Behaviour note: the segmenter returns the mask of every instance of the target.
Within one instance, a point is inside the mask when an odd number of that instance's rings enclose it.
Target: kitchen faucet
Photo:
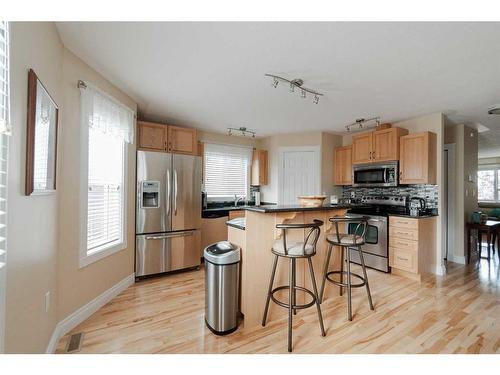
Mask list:
[[[236,207],[238,206],[238,202],[241,200],[245,199],[245,196],[240,196],[239,198],[237,194],[235,194],[234,206]]]

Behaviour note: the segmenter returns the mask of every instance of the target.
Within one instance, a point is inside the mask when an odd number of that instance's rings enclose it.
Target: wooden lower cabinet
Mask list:
[[[202,218],[201,223],[201,256],[203,256],[203,252],[206,247],[214,243],[221,241],[225,241],[228,239],[228,235],[226,221],[229,219],[228,216],[217,218]]]
[[[423,274],[428,273],[434,273],[436,265],[436,217],[420,218],[409,218],[403,217],[389,216],[389,263],[392,273],[412,278],[420,281]]]
[[[245,210],[232,210],[234,211],[229,211],[229,220],[231,220],[235,218],[245,217]]]

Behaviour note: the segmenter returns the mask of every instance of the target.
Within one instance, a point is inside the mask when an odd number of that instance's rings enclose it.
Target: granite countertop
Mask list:
[[[369,207],[368,205],[358,204],[329,204],[318,207],[306,207],[298,205],[269,205],[253,206],[244,208],[245,210],[263,213],[282,212],[309,211],[319,211],[337,209],[345,209],[357,207]]]
[[[227,221],[226,220],[226,225],[233,227],[237,229],[244,230],[246,229],[246,218],[242,217],[238,217],[240,218],[235,218],[231,220]]]

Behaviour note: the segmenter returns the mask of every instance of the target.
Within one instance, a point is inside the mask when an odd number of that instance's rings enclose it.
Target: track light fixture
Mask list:
[[[314,105],[319,103],[319,96],[323,96],[325,94],[320,93],[308,88],[302,86],[304,81],[301,79],[297,79],[289,80],[285,78],[267,73],[264,75],[273,78],[273,81],[271,85],[275,88],[277,87],[279,82],[287,82],[290,86],[289,91],[291,93],[295,92],[295,87],[300,88],[300,94],[301,98],[306,98],[307,93],[314,95],[313,100]]]
[[[374,117],[372,118],[366,119],[362,118],[356,119],[354,123],[349,124],[345,126],[347,131],[351,132],[353,127],[357,127],[360,130],[371,128],[380,125],[380,117]]]
[[[248,129],[245,127],[233,128],[229,127],[228,129],[227,127],[228,133],[229,136],[233,135],[240,136],[244,137],[249,136],[253,138],[255,138],[255,136],[256,132]],[[237,134],[232,134],[235,133]]]

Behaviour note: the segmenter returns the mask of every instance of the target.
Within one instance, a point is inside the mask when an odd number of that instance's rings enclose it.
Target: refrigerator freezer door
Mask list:
[[[188,268],[195,267],[200,265],[200,252],[201,234],[199,230],[194,230],[190,231],[176,232],[144,235],[136,235],[136,276],[138,277]]]
[[[136,210],[136,234],[164,232],[171,230],[171,218],[169,212],[171,209],[171,195],[172,155],[158,152],[138,151],[137,156],[137,187]],[[143,200],[142,181],[155,181],[159,182],[159,207],[144,207],[140,204]]]
[[[174,154],[173,157],[172,180],[172,231],[191,229],[197,229],[201,227],[201,182],[202,177],[201,170],[201,157],[195,156]]]

